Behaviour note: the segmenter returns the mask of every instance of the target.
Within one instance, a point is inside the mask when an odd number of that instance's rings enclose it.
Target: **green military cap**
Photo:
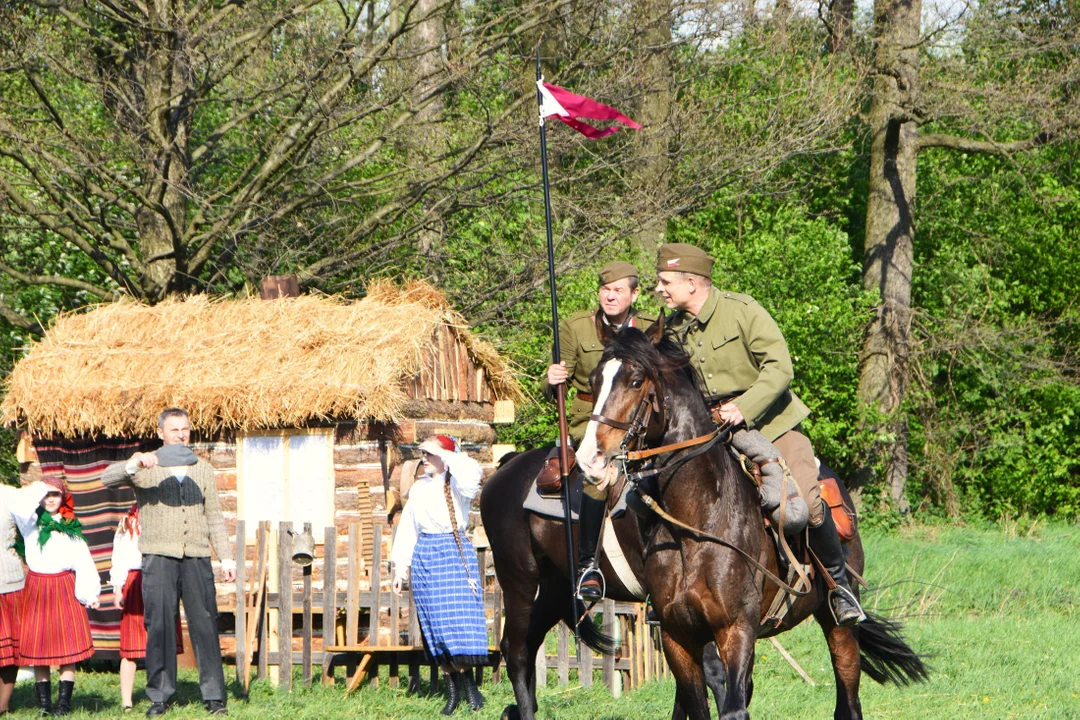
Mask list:
[[[659,249],[656,268],[657,272],[673,271],[689,273],[711,278],[714,261],[709,255],[699,248],[690,244],[678,243],[663,244]]]
[[[637,278],[639,274],[635,266],[628,262],[624,261],[613,261],[604,265],[599,272],[598,279],[600,285],[605,285],[629,277]]]

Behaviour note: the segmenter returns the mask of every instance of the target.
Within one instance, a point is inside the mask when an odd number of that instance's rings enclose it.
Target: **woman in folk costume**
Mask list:
[[[25,559],[29,570],[20,606],[19,650],[23,665],[34,666],[38,703],[41,714],[52,714],[50,665],[60,665],[60,683],[55,715],[65,715],[70,712],[75,678],[75,664],[92,656],[94,651],[86,608],[97,608],[101,586],[100,579],[73,509],[74,505],[62,478],[47,478],[45,482],[36,482],[26,487],[34,490],[18,497],[10,509],[16,524],[24,539]]]
[[[33,487],[19,488],[0,484],[0,715],[7,714],[20,660],[19,653],[20,604],[25,580],[25,574],[22,561],[16,549],[16,529],[11,510],[20,496],[28,496],[37,491]]]
[[[120,631],[120,682],[122,707],[125,713],[131,711],[133,703],[133,689],[137,666],[136,660],[146,657],[147,635],[145,625],[142,592],[142,554],[138,547],[141,534],[137,502],[119,523],[113,543],[112,561],[109,582],[114,592],[114,604],[122,611]],[[180,620],[177,616],[177,654],[183,654],[184,650]]]
[[[487,664],[488,646],[483,599],[484,586],[473,547],[465,534],[471,501],[478,493],[482,471],[478,462],[458,451],[455,440],[443,435],[436,435],[420,444],[425,473],[410,488],[408,501],[403,510],[391,554],[394,570],[393,590],[400,593],[407,571],[411,568],[411,585],[426,651],[447,675],[448,700],[441,712],[448,715],[454,712],[463,696],[474,711],[482,707],[484,700],[468,667]]]

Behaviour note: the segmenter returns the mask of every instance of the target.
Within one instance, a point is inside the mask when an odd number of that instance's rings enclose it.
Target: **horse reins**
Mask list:
[[[653,413],[657,413],[662,420],[666,421],[665,403],[658,402],[657,383],[650,378],[649,382],[652,386],[639,403],[629,422],[615,420],[595,413],[590,416],[591,420],[626,432],[620,447],[621,453],[612,459],[621,464],[621,472],[628,481],[636,485],[638,481],[667,472],[673,472],[690,460],[707,452],[722,438],[726,440],[730,435],[730,426],[719,426],[709,433],[680,442],[637,451],[628,451],[629,446],[642,439],[639,434],[648,429]],[[733,543],[694,527],[672,516],[648,493],[642,492],[638,494],[647,506],[661,518],[701,539],[717,543],[736,552],[785,592],[796,597],[803,597],[811,594],[812,590],[802,591],[790,585],[768,569],[764,564]],[[657,467],[632,473],[627,470],[626,464],[643,460],[668,453],[675,453],[688,448],[692,450]]]

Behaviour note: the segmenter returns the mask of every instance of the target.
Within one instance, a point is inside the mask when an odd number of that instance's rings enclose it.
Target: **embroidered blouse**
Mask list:
[[[445,474],[433,475],[429,473],[418,478],[410,488],[408,500],[403,510],[394,539],[391,555],[395,580],[404,579],[410,566],[415,545],[421,534],[449,533],[453,531],[444,491]],[[477,461],[462,453],[446,453],[443,457],[449,473],[457,527],[463,532],[467,527],[469,506],[479,492],[482,469]]]

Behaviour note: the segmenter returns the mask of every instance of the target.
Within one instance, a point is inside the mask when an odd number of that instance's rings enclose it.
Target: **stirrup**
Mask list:
[[[842,586],[838,585],[829,591],[827,599],[827,603],[835,623],[840,627],[850,627],[867,620],[866,614],[858,600],[854,595],[852,591]],[[845,600],[858,611],[858,616],[853,619],[848,619],[843,622],[837,617],[835,606],[833,601],[836,594]]]
[[[575,592],[576,597],[584,602],[590,603],[594,604],[606,596],[606,581],[602,573],[595,564],[589,564],[581,573],[578,580]],[[592,573],[599,577],[599,582],[601,589],[600,598],[594,599],[589,599],[582,597],[581,590],[584,582]]]

